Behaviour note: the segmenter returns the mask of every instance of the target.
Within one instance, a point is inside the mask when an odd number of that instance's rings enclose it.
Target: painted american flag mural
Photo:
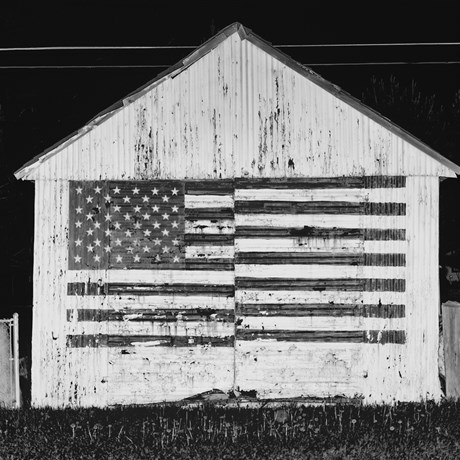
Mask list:
[[[129,313],[132,321],[221,321],[229,324],[226,332],[192,335],[186,329],[176,335],[114,334],[95,338],[90,334],[69,336],[69,346],[127,346],[134,341],[171,346],[185,346],[209,344],[213,346],[234,346],[235,340],[244,341],[264,340],[277,341],[389,343],[405,343],[405,331],[394,321],[405,317],[406,210],[404,177],[345,177],[341,178],[279,179],[242,179],[215,181],[149,181],[71,182],[70,186],[69,295],[137,296],[150,299],[155,310],[138,307],[130,310],[78,311],[80,321],[121,321]],[[97,280],[90,273],[107,269],[107,279]],[[236,337],[232,324],[237,314]],[[331,329],[331,318],[339,318]]]

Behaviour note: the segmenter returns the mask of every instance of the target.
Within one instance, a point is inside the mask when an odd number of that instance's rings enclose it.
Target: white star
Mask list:
[[[96,193],[100,193],[102,189],[98,186],[97,186],[94,188],[95,192]]]
[[[92,203],[93,199],[93,197],[89,196],[86,198],[86,202],[88,203]]]
[[[104,249],[108,254],[111,250],[111,247],[108,245],[107,244],[104,248]]]
[[[138,194],[139,192],[139,188],[136,187],[132,190],[133,194]]]
[[[100,248],[100,244],[102,242],[98,239],[97,238],[94,242],[95,246],[99,246]]]
[[[172,208],[172,212],[178,212],[178,206],[173,206]]]
[[[96,207],[98,210],[100,212],[102,208],[101,207],[100,205],[96,205]]]
[[[130,202],[130,198],[129,196],[125,196],[123,199],[124,203],[128,203]]]
[[[87,221],[88,220],[92,220],[93,216],[93,214],[91,213],[90,213],[86,214]]]
[[[157,238],[158,239],[156,239],[152,242],[154,242],[154,245],[159,245],[161,244],[161,240]]]
[[[174,195],[177,195],[179,191],[178,189],[174,188],[172,191],[173,196]]]
[[[105,221],[111,221],[111,215],[110,214],[106,214],[105,219]]]
[[[155,206],[152,206],[152,210],[153,212],[157,212],[159,211],[159,207],[157,205],[153,205]]]
[[[119,194],[120,192],[120,190],[118,186],[116,186],[114,190],[115,195],[116,194]]]
[[[134,223],[134,228],[136,229],[140,229],[141,227],[141,223],[137,221],[137,222]]]
[[[169,253],[169,249],[170,250],[168,246],[166,246],[162,248],[163,253]]]
[[[166,213],[165,212],[162,216],[164,220],[169,220],[169,215]]]
[[[94,227],[97,229],[99,229],[101,224],[100,223],[96,221],[94,224]]]
[[[115,205],[113,209],[114,209],[114,212],[120,212],[120,207],[119,205]]]
[[[81,261],[81,257],[77,255],[78,256],[74,256],[74,259],[76,263],[79,263]]]
[[[131,217],[129,213],[126,213],[124,216],[125,220],[129,221]]]
[[[93,234],[94,230],[90,228],[85,232],[89,235],[87,236],[89,236]]]
[[[75,225],[77,228],[81,228],[82,222],[78,221],[76,223],[75,221]]]
[[[117,255],[116,258],[116,262],[121,263],[122,261],[122,257],[119,255]]]
[[[139,245],[139,240],[138,239],[134,239],[133,242],[133,243],[135,246],[139,246],[140,244]]]
[[[148,246],[144,246],[143,251],[144,252],[149,252],[150,250]]]
[[[165,229],[161,232],[164,236],[168,236],[169,235],[169,231],[166,229]]]
[[[104,233],[105,233],[106,236],[110,236],[111,234],[111,230],[110,229],[106,229]]]
[[[154,224],[152,224],[155,229],[159,229],[160,228],[160,224],[156,221],[154,222],[152,223]]]
[[[179,240],[177,239],[173,239],[172,242],[173,245],[179,245]]]
[[[161,258],[160,255],[157,254],[155,258],[155,260],[159,262],[160,260],[161,262]]]
[[[129,246],[127,249],[128,254],[129,253],[132,253],[133,251],[133,247]]]
[[[156,188],[152,189],[152,193],[153,195],[157,195],[158,193],[158,189],[155,187]]]
[[[111,200],[111,198],[109,194],[107,194],[104,198],[106,202],[110,202]]]
[[[118,230],[120,230],[121,226],[122,225],[118,222],[115,222],[114,224],[114,228]]]
[[[142,197],[143,202],[148,202],[149,201],[149,197],[145,195]]]
[[[134,208],[134,211],[138,213],[140,213],[141,209],[142,208],[138,205],[137,204]]]
[[[151,235],[151,231],[147,229],[143,231],[144,235],[145,236],[149,236]]]
[[[165,195],[165,196],[162,197],[163,202],[168,202],[169,201],[169,197]]]
[[[81,194],[83,189],[81,188],[83,187],[78,186],[80,187],[76,187],[76,190],[77,194]]]
[[[130,237],[132,236],[132,232],[130,230],[126,230],[125,233],[126,237]]]
[[[95,249],[94,248],[91,244],[87,246],[87,249],[90,253],[91,252]]]
[[[178,256],[174,256],[173,261],[174,262],[179,262],[180,261]]]
[[[136,254],[134,257],[134,262],[140,262],[140,257]]]
[[[178,228],[178,223],[179,222],[175,221],[171,223],[173,229],[174,228]]]
[[[94,261],[99,262],[100,260],[100,256],[99,255],[95,255],[94,257]]]
[[[146,214],[142,215],[143,219],[145,220],[149,220],[150,216],[149,214],[145,213]]]
[[[81,246],[82,242],[82,241],[81,239],[77,239],[76,241],[75,239],[75,245],[77,246]]]
[[[79,214],[83,213],[82,212],[82,208],[81,207],[77,207],[76,209],[76,213]]]
[[[117,246],[121,246],[122,245],[122,241],[120,239],[116,239],[115,241],[115,245]]]

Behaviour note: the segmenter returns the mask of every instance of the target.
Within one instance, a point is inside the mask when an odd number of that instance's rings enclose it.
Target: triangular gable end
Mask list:
[[[288,175],[306,175],[310,172],[316,175],[357,175],[374,171],[355,169],[363,158],[352,158],[354,150],[366,141],[377,157],[377,174],[394,174],[396,170],[378,169],[395,148],[398,153],[396,174],[416,174],[410,169],[417,152],[422,152],[428,165],[419,175],[455,176],[460,173],[460,167],[367,106],[278,50],[240,24],[236,23],[224,29],[177,64],[95,117],[84,127],[48,149],[27,163],[14,174],[19,179],[52,178],[39,172],[43,165],[60,155],[73,155],[79,151],[94,156],[101,155],[107,146],[118,144],[118,154],[124,163],[149,162],[148,152],[139,150],[143,139],[127,139],[128,133],[119,128],[130,119],[129,111],[143,98],[164,97],[152,92],[178,77],[184,78],[189,86],[203,92],[203,86],[196,82],[199,72],[196,68],[200,65],[212,65],[200,73],[220,73],[227,63],[227,76],[232,74],[233,86],[225,90],[236,99],[232,108],[237,116],[226,108],[219,113],[214,112],[206,121],[198,120],[195,127],[188,125],[189,130],[195,129],[196,133],[185,134],[181,145],[171,146],[172,138],[178,139],[177,133],[157,134],[153,142],[151,129],[145,144],[156,142],[157,148],[169,149],[170,157],[155,158],[156,165],[144,168],[132,165],[123,171],[109,171],[103,159],[91,160],[101,168],[93,168],[95,177],[76,174],[53,167],[55,178],[158,178],[164,177],[213,178],[266,175],[276,177]],[[213,159],[221,160],[227,154],[235,163],[230,166],[228,158],[224,165],[208,171],[168,169],[167,163],[187,148],[196,155],[200,146],[203,151],[215,150]],[[350,156],[338,170],[323,169],[312,171],[311,162],[334,164],[334,149],[343,150],[343,140],[347,138],[349,151],[336,154]],[[380,146],[372,139],[352,128],[356,133],[343,136],[343,131],[350,131],[350,123],[360,123],[365,124],[382,141]],[[313,106],[324,112],[316,126],[305,114],[311,111]],[[275,85],[261,81],[258,71],[277,76]],[[224,96],[215,92],[207,102],[225,105]],[[157,117],[156,124],[162,123],[165,131],[172,130],[168,124],[175,121]],[[219,137],[220,145],[197,145],[213,137]],[[250,77],[258,79],[259,88],[248,88],[247,82]],[[276,92],[281,90],[287,104],[280,108]],[[342,131],[340,139],[331,139],[331,131]],[[291,139],[279,137],[289,129],[293,131]],[[115,130],[100,132],[111,123],[118,126]],[[245,125],[252,127],[254,140],[240,139],[252,133]],[[176,113],[171,118],[176,118],[182,127],[184,118]],[[136,124],[149,123],[140,119],[138,110],[135,119]],[[290,118],[281,127],[276,113],[279,117]],[[304,155],[298,158],[291,152],[297,148]],[[219,54],[216,62],[207,56],[213,52]],[[136,153],[127,158],[126,146]],[[120,139],[106,139],[121,131]],[[291,168],[286,159],[299,166],[296,170]],[[239,158],[234,159],[235,154],[250,160],[249,164]],[[218,80],[209,80],[209,86],[214,88]],[[230,67],[240,63],[239,73]],[[221,56],[228,56],[219,68]],[[200,97],[198,93],[193,104],[200,103]],[[211,111],[209,106],[201,107],[201,111]],[[228,124],[217,118],[227,116]],[[304,154],[310,150],[316,151],[316,155]],[[110,160],[116,154],[105,152]],[[302,77],[309,81],[309,86],[302,83]],[[155,111],[161,104],[152,102]],[[210,161],[200,154],[200,161]],[[265,66],[266,56],[272,60]],[[281,157],[283,166],[277,169]],[[271,164],[273,170],[264,169]],[[342,103],[335,105],[334,98]],[[295,101],[300,99],[300,103],[295,107]],[[187,113],[188,120],[194,113]],[[200,139],[192,146],[193,139]],[[209,132],[213,126],[216,132]],[[243,113],[238,120],[238,112]]]

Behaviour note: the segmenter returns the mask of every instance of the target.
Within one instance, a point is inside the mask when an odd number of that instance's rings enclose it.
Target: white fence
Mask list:
[[[19,325],[18,314],[14,313],[12,319],[0,319],[0,407],[17,408],[21,407],[21,397],[19,381]]]

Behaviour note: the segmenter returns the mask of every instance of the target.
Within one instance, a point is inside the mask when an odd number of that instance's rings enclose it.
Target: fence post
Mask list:
[[[16,408],[21,408],[21,400],[19,370],[19,317],[18,313],[13,313],[13,343],[14,365],[15,391]]]
[[[451,398],[460,399],[460,303],[451,301],[442,304],[442,318],[443,330],[444,352],[445,366],[446,388],[446,397]]]

